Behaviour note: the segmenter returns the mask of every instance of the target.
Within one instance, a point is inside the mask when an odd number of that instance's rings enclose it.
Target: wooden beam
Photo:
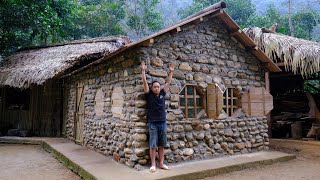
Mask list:
[[[268,68],[269,70],[270,64],[271,63],[265,62],[260,63],[262,64],[262,69],[263,67],[265,71],[269,71]]]
[[[275,64],[279,67],[282,67],[286,65],[282,62],[283,63],[277,63]]]
[[[175,29],[176,31],[177,32],[181,32],[182,30],[180,26]]]
[[[270,78],[286,78],[287,76],[287,78],[291,77],[292,78],[297,78],[302,76],[299,74],[295,74],[297,75],[289,73],[287,74],[276,74],[272,73],[270,76]]]
[[[256,46],[252,47],[246,47],[246,51],[249,52],[257,51],[259,48]]]
[[[203,21],[203,17],[201,17],[193,21],[194,22],[192,23],[196,25],[202,22]]]
[[[256,46],[252,48],[252,51],[255,51],[259,49],[258,46]]]
[[[143,42],[143,46],[152,46],[153,42],[154,44],[154,40],[152,37],[151,39],[147,39],[147,40]]]
[[[219,16],[223,14],[224,10],[222,9],[221,9],[216,13],[215,13],[209,17],[211,17],[211,18]]]
[[[186,18],[185,20],[193,18],[202,14],[204,14],[208,12],[220,9],[219,15],[221,13],[222,15],[221,10],[224,8],[226,8],[226,3],[222,1],[220,2],[215,4],[198,12],[197,13]]]
[[[238,30],[230,33],[231,36],[234,36],[239,34],[243,31],[240,29],[238,29]]]

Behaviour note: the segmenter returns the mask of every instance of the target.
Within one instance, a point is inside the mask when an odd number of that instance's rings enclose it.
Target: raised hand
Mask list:
[[[147,69],[147,65],[145,65],[145,62],[142,62],[141,65],[141,69],[145,71]]]
[[[173,64],[169,64],[169,69],[172,73],[174,71],[175,65]]]

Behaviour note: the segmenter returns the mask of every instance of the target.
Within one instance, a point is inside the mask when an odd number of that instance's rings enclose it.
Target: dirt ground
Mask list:
[[[259,166],[255,168],[224,174],[208,178],[205,178],[205,180],[289,180],[287,179],[294,180],[311,180],[320,179],[320,143],[317,145],[304,144],[298,141],[296,142],[274,142],[274,141],[270,143],[271,150],[276,150],[292,154],[295,154],[297,158],[286,162],[278,163],[266,166]]]
[[[0,180],[15,180],[19,179],[28,180],[80,180],[81,178],[75,174],[44,150],[40,146],[34,145],[22,145],[4,144],[0,144]]]

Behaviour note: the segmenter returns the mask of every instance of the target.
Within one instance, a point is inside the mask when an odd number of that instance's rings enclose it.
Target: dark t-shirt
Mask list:
[[[163,89],[162,89],[159,94],[159,96],[157,96],[150,90],[147,94],[146,92],[146,97],[148,109],[147,113],[148,121],[151,122],[162,122],[166,121],[165,102],[165,96],[166,94]]]

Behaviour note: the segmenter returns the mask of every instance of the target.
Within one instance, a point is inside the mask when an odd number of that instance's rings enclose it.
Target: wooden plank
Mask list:
[[[240,28],[234,20],[226,13],[222,10],[221,9],[222,13],[222,14],[218,16],[220,20],[228,26],[227,29],[228,27],[229,31],[233,31],[232,32],[237,30],[240,29]]]
[[[270,112],[273,108],[273,99],[272,95],[268,92],[262,87],[256,88],[258,87],[252,87],[251,89],[250,87],[249,93],[243,94],[241,98],[241,101],[242,107],[246,113],[247,112],[249,116],[264,116]]]
[[[267,62],[269,64],[268,68],[270,72],[281,72],[282,70],[272,61],[259,49],[256,51],[252,51],[252,55],[253,54],[262,61],[265,62]]]
[[[265,111],[264,113],[265,115],[269,113],[274,108],[273,103],[273,97],[269,92],[265,92],[264,99],[265,97]]]
[[[266,88],[265,86],[267,92],[270,92],[270,79],[269,74],[270,76],[269,72],[265,72],[265,84]]]
[[[220,113],[223,108],[223,92],[219,89],[221,88],[216,87],[217,101],[217,111],[216,109],[217,113],[217,115],[218,117]]]
[[[193,99],[194,97],[194,108],[195,118],[197,115],[197,110],[196,101],[196,97],[197,93],[196,95],[196,89],[194,85],[193,87],[194,95]]]
[[[76,103],[75,120],[75,133],[74,131],[75,139],[76,141],[81,144],[83,143],[83,137],[84,119],[85,115],[84,98],[84,82],[78,82],[77,85],[76,98],[77,102]]]
[[[263,105],[264,107],[263,103],[264,104],[263,102],[252,102],[251,105],[251,114],[249,115],[254,116],[264,116],[263,109],[264,111]]]
[[[234,89],[231,89],[231,100],[230,98],[231,102],[231,116],[232,116],[234,112],[233,113],[234,108],[233,99],[234,101],[233,93]]]
[[[217,111],[216,113],[217,107],[217,101],[216,97],[217,99],[216,92],[216,86],[213,84],[208,84],[207,91],[207,113],[209,118],[217,118]]]
[[[226,113],[229,117],[229,103],[227,98],[229,95],[229,89],[227,89],[225,93],[227,94],[223,97],[226,103],[225,102],[226,109]]]
[[[250,94],[250,102],[253,103],[258,103],[262,102],[262,96],[260,95],[263,95],[263,89],[261,88],[252,87],[249,92]]]
[[[187,91],[188,86],[185,86],[185,107],[186,105],[185,111],[185,115],[187,119],[188,117],[188,104]]]

